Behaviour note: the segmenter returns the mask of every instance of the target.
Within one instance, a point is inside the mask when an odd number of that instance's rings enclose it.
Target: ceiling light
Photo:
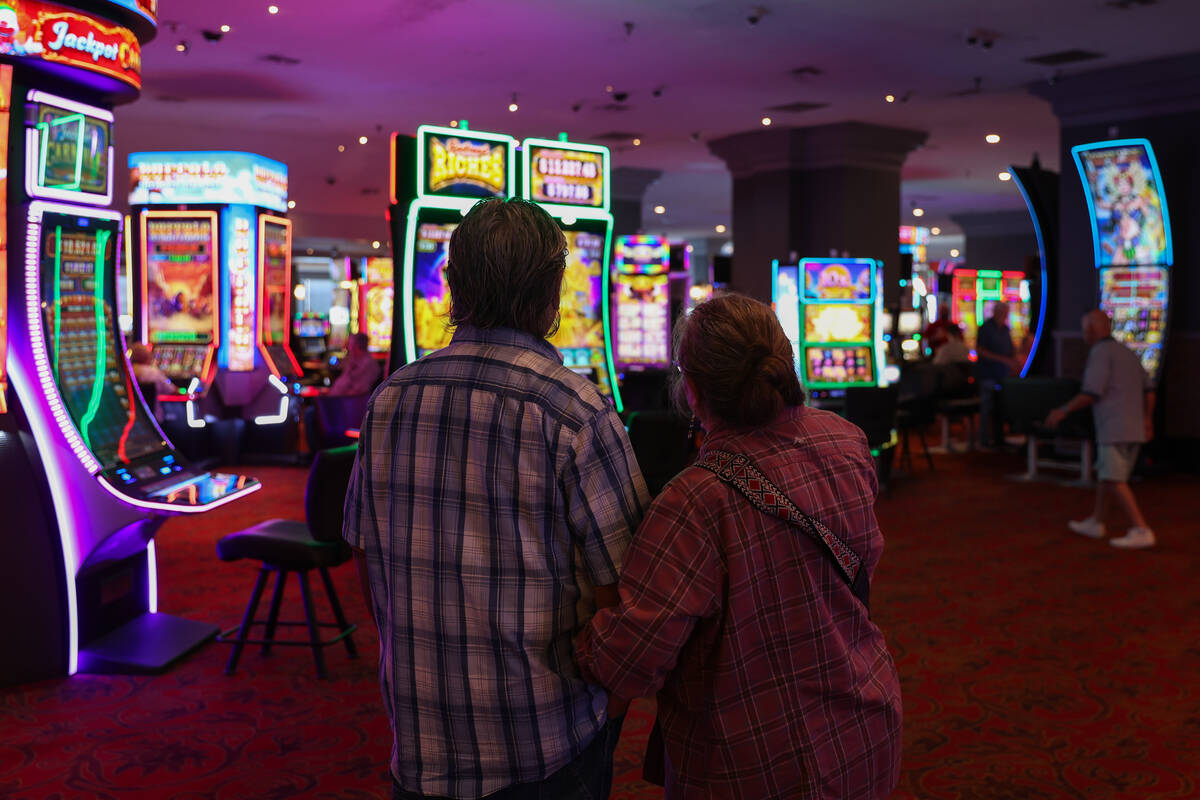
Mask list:
[[[358,140],[358,141],[360,145],[364,145],[368,143],[368,137],[364,136],[360,136]]]
[[[306,284],[300,283],[294,287],[293,294],[297,301],[304,301],[306,297],[307,291]]]
[[[288,208],[293,210],[296,206],[296,201],[292,200],[289,200],[287,204]]]
[[[227,24],[220,26],[220,31],[223,33],[229,33],[231,30],[231,26]]]
[[[190,46],[187,40],[180,40],[175,46],[175,51],[186,54],[189,50]]]
[[[512,100],[508,106],[509,112],[516,112],[519,108],[517,100],[517,93],[514,92],[512,96]]]
[[[912,212],[913,216],[918,217],[923,216],[925,212],[923,208],[917,207],[913,207]]]
[[[930,230],[931,235],[937,236],[941,234],[941,230],[940,227],[933,226]]]
[[[998,175],[999,180],[1003,181],[1007,181],[1011,180],[1012,176],[1008,171],[1001,171]]]
[[[769,126],[773,123],[770,117],[763,117],[761,120],[761,124],[764,126]]]
[[[269,5],[268,8],[268,13],[272,15],[278,14],[280,9],[277,5]]]
[[[455,128],[459,127],[458,126],[458,120],[451,120],[450,125],[450,127]]]
[[[727,231],[727,227],[723,224],[717,224],[714,229],[716,233],[724,233]]]
[[[887,94],[884,99],[888,103],[894,103],[895,101],[895,96],[891,94]]]
[[[653,210],[655,214],[659,214],[660,215],[665,214],[666,210],[664,206],[660,205],[656,205]]]
[[[956,248],[949,250],[951,258],[957,258],[960,254],[960,250]]]
[[[344,152],[345,150],[345,146],[343,145],[338,145],[338,152]]]
[[[311,255],[310,256],[314,254],[314,249],[312,248],[307,248],[306,251],[307,255]]]
[[[634,138],[631,143],[635,146],[640,146],[641,142],[641,138]]]
[[[606,93],[611,93],[614,91],[614,87],[611,85],[606,85],[605,88]]]
[[[1000,142],[1000,135],[993,133],[985,135],[985,141],[990,144],[996,144]]]
[[[379,240],[375,240],[371,242],[373,249],[378,249],[381,247],[381,243]]]

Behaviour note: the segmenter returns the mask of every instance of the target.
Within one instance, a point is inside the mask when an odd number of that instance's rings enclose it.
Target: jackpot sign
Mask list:
[[[140,90],[141,52],[137,37],[128,29],[66,7],[38,0],[0,0],[0,56],[36,59],[62,64],[106,75]]]
[[[533,200],[544,203],[600,207],[604,206],[604,155],[598,152],[532,146],[529,155]]]
[[[485,197],[506,195],[508,174],[508,148],[507,144],[463,137],[447,137],[429,134],[426,141],[427,164],[426,191],[432,194],[462,194]]]

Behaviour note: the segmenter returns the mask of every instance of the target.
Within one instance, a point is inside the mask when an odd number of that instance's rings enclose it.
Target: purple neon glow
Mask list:
[[[36,177],[40,172],[40,133],[36,127],[28,127],[26,133],[25,190],[30,197],[82,203],[87,205],[106,206],[112,203],[114,174],[113,168],[115,154],[112,145],[108,149],[109,166],[106,195],[102,196],[84,192],[39,186]],[[27,101],[48,105],[62,110],[80,113],[113,123],[114,119],[112,112],[37,90],[30,90],[27,94]]]
[[[205,512],[217,508],[242,497],[257,491],[261,488],[261,484],[257,483],[227,495],[210,503],[194,506],[185,506],[140,499],[131,498],[121,493],[102,476],[97,476],[97,482],[103,489],[124,503],[140,508],[175,514],[188,514]]]
[[[147,544],[148,586],[148,601],[147,605],[149,613],[157,613],[158,607],[158,587],[155,543],[152,538]]]

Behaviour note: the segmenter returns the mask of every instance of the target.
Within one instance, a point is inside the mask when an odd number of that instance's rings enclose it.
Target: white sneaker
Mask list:
[[[1154,547],[1156,540],[1154,533],[1149,528],[1131,527],[1123,537],[1111,539],[1110,544],[1115,547],[1126,549],[1142,549]]]
[[[1103,539],[1106,535],[1106,529],[1104,524],[1090,517],[1083,520],[1073,521],[1068,521],[1067,525],[1070,530],[1078,534],[1089,538],[1098,539]]]

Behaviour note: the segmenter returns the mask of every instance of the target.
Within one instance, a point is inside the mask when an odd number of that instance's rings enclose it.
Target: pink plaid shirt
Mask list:
[[[899,679],[883,637],[824,552],[798,529],[753,507],[748,500],[709,471],[693,466],[677,476],[654,502],[627,552],[618,608],[600,611],[576,640],[577,659],[583,671],[621,698],[658,693],[659,714],[668,751],[668,798],[884,798],[893,790],[899,776],[902,717]],[[883,541],[873,510],[878,480],[863,432],[834,414],[795,407],[761,430],[714,432],[704,447],[748,455],[799,507],[825,524],[858,552],[872,575],[882,553]]]

